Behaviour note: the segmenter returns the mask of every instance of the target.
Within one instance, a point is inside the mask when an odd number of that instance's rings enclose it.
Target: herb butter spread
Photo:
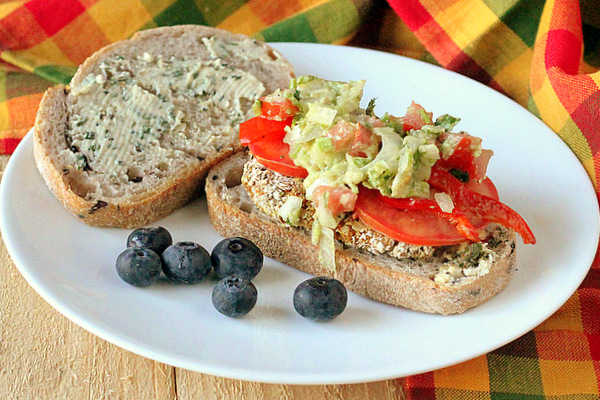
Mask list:
[[[215,38],[203,38],[203,43],[212,58],[204,59],[168,57],[146,53],[127,58],[115,53],[102,61],[95,70],[71,89],[68,104],[70,110],[65,137],[69,149],[63,150],[75,173],[93,172],[95,181],[100,180],[101,197],[119,197],[127,187],[128,193],[145,190],[133,184],[145,179],[158,179],[174,166],[192,162],[200,162],[212,153],[222,151],[216,143],[235,143],[238,123],[248,118],[254,101],[266,91],[264,85],[252,74],[228,64],[224,59],[235,48],[256,46],[253,40],[233,42]],[[98,189],[82,188],[80,192],[90,198],[97,194]],[[246,58],[251,57],[252,51],[242,52]]]

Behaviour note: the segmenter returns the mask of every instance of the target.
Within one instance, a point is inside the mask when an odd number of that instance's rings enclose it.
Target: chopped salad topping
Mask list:
[[[414,102],[408,108],[404,116],[385,115],[379,119],[374,113],[375,101],[371,100],[365,110],[360,105],[365,81],[337,82],[310,76],[302,76],[292,81],[289,89],[278,91],[261,99],[254,107],[258,115],[240,125],[240,142],[248,147],[259,163],[281,174],[302,178],[307,200],[314,202],[316,213],[313,228],[313,241],[320,244],[323,262],[332,268],[334,249],[333,229],[346,214],[351,212],[368,226],[397,240],[420,245],[442,245],[484,240],[485,225],[495,222],[517,231],[527,243],[535,243],[535,239],[526,223],[516,212],[498,201],[496,188],[486,176],[487,166],[493,152],[482,148],[481,138],[452,130],[461,119],[445,114],[433,121],[433,114]]]

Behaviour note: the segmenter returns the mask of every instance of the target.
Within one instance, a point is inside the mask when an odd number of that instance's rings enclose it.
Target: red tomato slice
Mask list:
[[[265,118],[261,116],[258,116],[250,119],[240,124],[239,131],[240,143],[243,145],[247,145],[255,141],[260,140],[266,137],[270,137],[275,136],[281,139],[285,136],[285,127],[291,125],[291,120],[287,121],[279,121]]]
[[[289,156],[289,145],[283,142],[282,138],[266,138],[262,140],[252,142],[248,146],[252,154],[256,157],[257,161],[266,167],[287,176],[305,178],[309,173],[303,168],[295,165]]]
[[[457,179],[444,169],[434,165],[429,183],[433,186],[448,193],[454,201],[457,208],[462,211],[463,210],[469,214],[488,222],[495,222],[514,230],[520,234],[525,244],[535,244],[536,240],[531,230],[523,218],[508,206],[494,199],[469,190]]]
[[[256,160],[262,165],[266,167],[283,175],[292,177],[305,178],[307,174],[306,170],[300,167],[281,162],[265,159],[255,156]]]
[[[413,101],[407,110],[406,114],[403,118],[404,125],[404,131],[408,130],[405,128],[410,127],[410,129],[420,129],[424,125],[431,124],[433,113],[427,113],[423,107]]]
[[[452,223],[426,210],[401,210],[393,207],[381,201],[378,196],[376,190],[371,190],[361,186],[355,209],[355,215],[364,223],[373,229],[396,240],[417,245],[437,246],[458,244],[464,242],[465,238]]]
[[[261,99],[262,102],[261,107],[261,112],[264,117],[268,118],[282,121],[294,116],[299,110],[288,98],[283,98],[279,100],[268,102]]]
[[[479,231],[469,220],[464,214],[456,210],[451,213],[443,212],[435,200],[422,198],[392,198],[381,195],[381,193],[377,191],[378,196],[382,202],[400,210],[413,211],[417,210],[429,212],[439,217],[439,218],[447,220],[454,225],[459,232],[467,239],[474,241],[479,241]]]

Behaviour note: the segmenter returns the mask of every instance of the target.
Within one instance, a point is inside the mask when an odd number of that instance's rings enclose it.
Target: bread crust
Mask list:
[[[351,291],[381,302],[423,312],[447,315],[461,313],[484,302],[501,291],[508,283],[514,268],[516,257],[514,246],[501,258],[492,265],[489,272],[471,282],[460,285],[444,285],[436,283],[427,277],[385,267],[377,264],[376,258],[354,249],[344,249],[340,246],[336,247],[336,269],[334,273],[323,268],[318,259],[318,248],[311,243],[310,236],[302,230],[277,223],[264,216],[242,210],[239,206],[227,200],[223,194],[225,181],[231,168],[240,164],[240,159],[247,156],[241,152],[220,163],[210,171],[206,183],[206,192],[209,216],[214,227],[223,237],[242,236],[256,243],[266,256],[273,258],[300,270],[318,276],[332,276],[341,281]]]
[[[55,163],[46,144],[51,135],[62,135],[64,128],[58,123],[56,115],[67,113],[66,100],[69,88],[61,85],[46,90],[37,113],[33,135],[33,148],[35,163],[49,189],[68,211],[89,225],[107,227],[133,228],[145,225],[164,217],[192,200],[200,190],[204,178],[211,167],[240,149],[239,142],[233,143],[202,161],[197,167],[187,168],[141,199],[116,203],[105,201],[89,201],[79,196],[72,188],[62,171]],[[191,33],[198,37],[211,36],[225,37],[231,39],[242,39],[246,36],[231,33],[220,29],[193,25],[176,26],[152,29],[136,33],[131,39],[114,43],[99,50],[88,58],[79,68],[72,80],[72,84],[77,84],[101,61],[116,50],[126,48],[144,41],[150,41],[170,36],[175,37]],[[286,62],[288,67],[270,84],[279,87],[286,86],[293,75],[293,68],[285,59],[267,45],[261,44]]]

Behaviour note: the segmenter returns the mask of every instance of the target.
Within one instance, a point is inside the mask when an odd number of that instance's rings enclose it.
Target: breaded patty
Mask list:
[[[514,248],[514,236],[511,231],[497,224],[490,224],[487,228],[489,236],[486,242],[478,243],[466,243],[450,246],[420,246],[397,241],[374,230],[354,218],[348,213],[339,223],[335,230],[335,238],[345,246],[356,248],[374,255],[384,255],[417,266],[427,264],[436,265],[435,272],[429,277],[438,283],[453,284],[467,278],[472,278],[486,274],[499,256],[496,250],[503,247],[507,241]],[[306,200],[302,179],[284,176],[261,165],[252,157],[244,166],[241,182],[250,199],[259,210],[281,224],[289,226],[279,215],[279,210],[290,195],[304,199],[299,220],[295,227],[310,232],[312,225],[315,211],[310,201]]]
[[[278,213],[288,196],[295,196],[304,199],[299,221],[296,226],[309,230],[312,226],[315,210],[310,201],[305,199],[305,191],[302,183],[302,179],[285,176],[264,167],[253,158],[244,165],[242,182],[254,204],[264,213],[271,217],[284,223]],[[412,258],[417,259],[432,257],[436,251],[436,247],[414,245],[396,241],[368,227],[348,214],[340,222],[335,230],[335,238],[345,245],[361,249],[377,255],[386,254],[398,259]]]

